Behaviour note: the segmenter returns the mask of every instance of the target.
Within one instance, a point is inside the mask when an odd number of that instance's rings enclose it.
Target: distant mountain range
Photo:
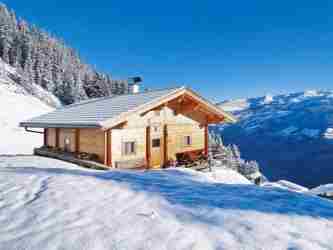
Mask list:
[[[218,104],[225,110],[232,112],[239,120],[238,124],[218,126],[212,129],[223,135],[224,142],[227,144],[231,143],[239,145],[243,158],[259,161],[262,172],[270,179],[273,180],[286,179],[305,186],[311,187],[326,183],[333,182],[333,91],[305,91],[305,92],[273,96],[268,95],[263,97],[226,101]]]

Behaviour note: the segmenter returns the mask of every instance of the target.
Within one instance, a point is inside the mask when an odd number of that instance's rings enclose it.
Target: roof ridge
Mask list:
[[[103,100],[108,99],[114,96],[105,96],[103,97],[97,97],[89,99],[88,99],[67,105],[66,105],[62,107],[63,109],[70,108],[86,104],[92,103],[94,102]]]
[[[184,86],[180,86],[176,87],[172,87],[157,89],[150,90],[142,92],[134,93],[123,94],[119,95],[115,95],[100,97],[93,98],[76,103],[64,106],[61,108],[59,109],[65,109],[75,107],[82,105],[105,100],[109,99],[122,97],[126,96],[130,96],[146,94],[163,91],[170,90],[174,90],[178,89],[185,88]]]
[[[72,128],[72,126],[83,127],[99,127],[106,128],[132,114],[141,110],[142,109],[144,113],[151,108],[164,103],[175,99],[182,95],[189,95],[201,102],[207,103],[209,110],[216,114],[222,115],[230,121],[234,121],[234,119],[216,106],[189,88],[182,86],[182,87],[154,90],[138,93],[133,93],[126,95],[112,96],[96,98],[76,104],[65,107],[31,119],[20,123],[20,126],[44,128],[43,127],[64,127]]]

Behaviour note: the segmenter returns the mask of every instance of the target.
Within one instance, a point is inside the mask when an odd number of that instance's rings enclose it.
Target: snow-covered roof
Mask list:
[[[20,123],[20,126],[35,127],[44,127],[48,125],[55,127],[75,127],[79,126],[88,127],[101,127],[101,122],[119,115],[122,113],[135,108],[151,101],[155,99],[160,98],[176,90],[177,89],[165,89],[163,90],[145,92],[138,94],[120,95],[94,99],[73,104],[46,114],[31,119]]]
[[[49,113],[20,123],[20,126],[25,127],[32,127],[39,128],[52,127],[75,128],[77,127],[96,128],[106,127],[110,125],[109,121],[125,115],[129,112],[134,112],[141,109],[147,105],[152,105],[157,104],[164,99],[179,93],[179,94],[189,90],[184,87],[175,88],[151,91],[134,94],[122,95],[93,99],[61,108]],[[214,105],[215,109],[230,120],[232,116],[224,112]],[[201,101],[208,102],[202,98]]]

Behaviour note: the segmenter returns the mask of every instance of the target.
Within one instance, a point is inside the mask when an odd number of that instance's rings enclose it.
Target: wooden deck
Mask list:
[[[110,170],[110,167],[108,166],[94,161],[81,159],[77,158],[73,153],[59,152],[52,151],[45,148],[34,148],[34,155],[52,158],[61,160],[75,164],[87,168],[99,170]],[[198,160],[198,153],[203,150],[197,150],[195,151],[185,152],[190,155],[191,161],[183,164],[178,165],[177,167],[182,167],[192,169],[198,171],[209,171],[210,169],[209,165],[207,161],[202,159]],[[145,167],[139,167],[135,168],[130,169],[137,170],[150,170]]]
[[[73,154],[69,153],[62,153],[64,152],[59,153],[55,152],[42,148],[35,148],[34,150],[34,154],[40,156],[48,157],[57,159],[69,162],[87,168],[99,170],[109,170],[110,168],[106,165],[92,161],[80,159],[76,158]]]

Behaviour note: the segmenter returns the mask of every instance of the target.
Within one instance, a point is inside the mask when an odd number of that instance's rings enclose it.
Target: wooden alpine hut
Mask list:
[[[54,111],[20,123],[20,126],[24,127],[29,131],[33,128],[42,128],[44,135],[44,147],[59,149],[59,152],[70,153],[77,157],[83,153],[95,155],[94,160],[109,167],[122,168],[135,168],[139,167],[150,168],[159,168],[167,165],[171,162],[176,160],[177,154],[187,152],[201,152],[208,155],[208,125],[236,121],[234,117],[188,88],[181,87],[177,88],[151,91],[93,99],[63,107]]]

